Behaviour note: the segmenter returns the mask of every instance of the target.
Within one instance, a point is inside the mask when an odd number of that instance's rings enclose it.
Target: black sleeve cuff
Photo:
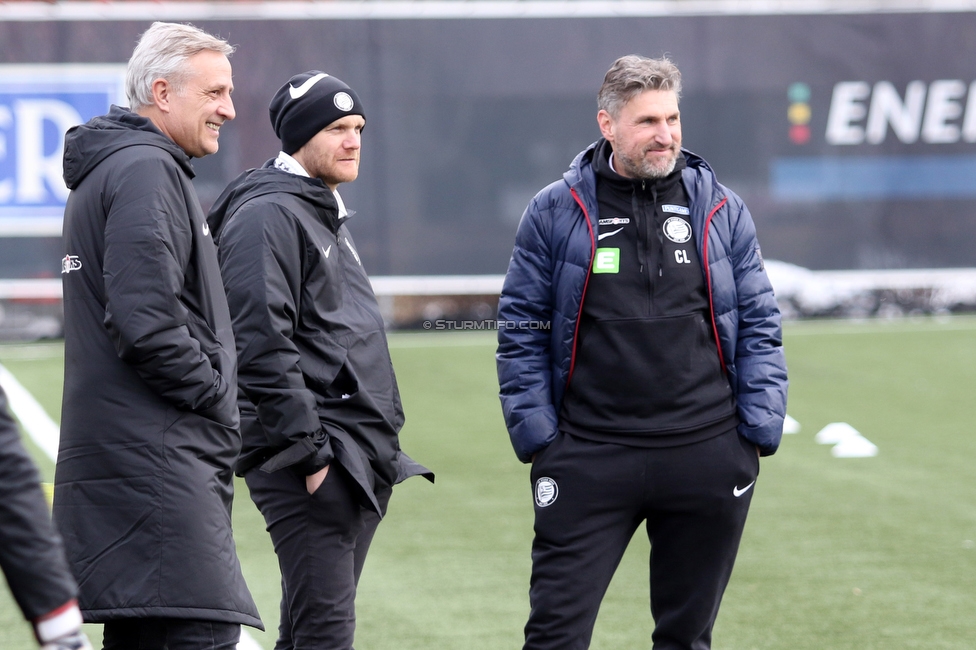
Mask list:
[[[309,476],[319,471],[332,464],[334,459],[334,455],[330,437],[326,432],[324,441],[314,456],[297,465],[295,470],[302,475]]]
[[[276,454],[261,465],[260,469],[267,473],[272,473],[285,468],[294,466],[295,470],[299,473],[306,476],[313,474],[330,464],[334,458],[330,436],[323,429],[316,433],[314,437],[308,436],[296,442],[291,446]]]

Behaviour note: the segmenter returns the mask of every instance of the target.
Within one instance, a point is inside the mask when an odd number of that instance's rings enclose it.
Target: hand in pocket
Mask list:
[[[324,481],[328,473],[330,465],[312,475],[306,476],[306,488],[309,494],[314,494]]]

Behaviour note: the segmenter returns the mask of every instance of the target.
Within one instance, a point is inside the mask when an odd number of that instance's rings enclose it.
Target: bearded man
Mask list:
[[[650,574],[654,650],[707,650],[724,590],[730,577],[759,470],[759,457],[775,453],[782,433],[787,385],[779,311],[764,269],[752,219],[741,199],[721,184],[703,158],[681,148],[680,73],[671,60],[627,56],[613,63],[599,92],[597,120],[603,137],[578,155],[562,179],[539,192],[523,214],[499,305],[498,370],[503,411],[517,457],[531,465],[535,510],[529,621],[525,629],[525,650],[580,650],[588,648],[599,606],[615,570],[636,528],[644,522],[651,543]]]

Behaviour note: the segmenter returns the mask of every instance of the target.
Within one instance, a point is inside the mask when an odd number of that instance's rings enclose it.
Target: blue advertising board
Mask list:
[[[68,192],[62,178],[62,158],[65,132],[71,127],[107,112],[111,104],[124,103],[124,65],[47,64],[43,65],[0,65],[0,236],[60,236],[63,211]]]

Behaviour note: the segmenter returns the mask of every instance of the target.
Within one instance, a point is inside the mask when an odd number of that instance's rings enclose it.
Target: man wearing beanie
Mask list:
[[[235,179],[218,199],[208,218],[215,241],[237,341],[243,449],[236,471],[245,478],[252,498],[267,521],[282,575],[282,603],[277,650],[351,650],[354,636],[356,587],[370,543],[396,483],[419,473],[432,480],[434,475],[401,452],[398,437],[404,419],[380,310],[347,225],[350,217],[337,191],[339,184],[357,179],[365,112],[357,93],[340,80],[317,70],[293,76],[272,98],[269,117],[282,146],[277,157]]]

